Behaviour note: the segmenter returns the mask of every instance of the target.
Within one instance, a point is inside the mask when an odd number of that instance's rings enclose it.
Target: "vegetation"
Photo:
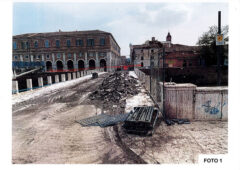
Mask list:
[[[201,37],[199,37],[197,44],[197,45],[201,46],[200,53],[200,54],[202,58],[205,62],[205,65],[209,66],[212,65],[216,65],[217,63],[217,51],[216,40],[216,36],[218,31],[218,27],[216,26],[211,26],[210,28],[209,26],[209,31],[203,33]],[[228,25],[224,26],[223,26],[221,31],[224,35],[225,45],[220,47],[221,63],[222,65],[225,59],[228,59],[228,28],[229,30]]]

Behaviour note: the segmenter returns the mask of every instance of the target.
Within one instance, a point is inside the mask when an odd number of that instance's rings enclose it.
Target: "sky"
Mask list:
[[[165,41],[168,30],[172,36],[172,43],[176,44],[195,45],[202,33],[208,31],[209,27],[213,25],[217,25],[217,21],[218,11],[222,11],[222,25],[228,24],[228,3],[144,3],[65,3],[45,3],[19,2],[13,4],[13,35],[28,33],[43,32],[54,32],[60,29],[63,31],[99,30],[111,32],[121,48],[121,55],[129,55],[130,51],[129,44],[142,44],[153,37],[160,41]]]

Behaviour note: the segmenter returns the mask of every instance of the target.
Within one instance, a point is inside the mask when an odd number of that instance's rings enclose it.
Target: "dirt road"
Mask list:
[[[54,91],[13,105],[12,130],[12,140],[13,144],[12,153],[12,162],[15,163],[93,163],[145,163],[142,159],[125,147],[118,138],[115,127],[99,128],[101,127],[83,127],[74,121],[77,119],[81,119],[101,113],[101,109],[93,105],[89,105],[88,95],[95,90],[100,85],[102,81],[108,74],[104,74],[98,78],[66,88]]]
[[[126,134],[123,130],[120,124],[111,127],[101,128],[96,126],[92,127],[83,127],[74,121],[102,113],[101,102],[92,101],[88,97],[90,93],[97,89],[102,82],[104,77],[108,76],[107,73],[99,76],[99,78],[71,85],[64,88],[58,88],[25,100],[21,100],[13,104],[12,122],[12,163],[59,163],[63,164],[70,163],[79,163],[83,164],[90,163],[112,164],[163,163],[198,163],[198,154],[226,154],[228,145],[227,141],[228,135],[228,123],[219,121],[203,122],[192,122],[188,125],[181,125],[167,126],[162,122],[158,122],[153,136],[143,137]],[[113,106],[107,113],[114,114],[125,109],[125,112],[129,111],[136,105],[153,105],[152,101],[139,83],[140,93],[132,97],[127,98],[125,108],[120,108]]]

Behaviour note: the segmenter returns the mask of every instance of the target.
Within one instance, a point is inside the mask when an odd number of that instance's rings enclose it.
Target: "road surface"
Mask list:
[[[15,164],[34,163],[39,164],[43,163],[62,164],[89,164],[87,163],[114,164],[163,163],[198,163],[198,156],[200,153],[205,154],[227,154],[227,139],[228,133],[227,122],[220,121],[200,122],[193,122],[189,125],[182,125],[166,126],[165,123],[158,121],[154,136],[143,137],[126,134],[123,130],[121,124],[116,125],[112,127],[102,128],[96,126],[92,127],[83,127],[74,121],[102,113],[99,103],[90,100],[88,97],[91,92],[95,91],[102,82],[104,77],[108,76],[108,72],[99,76],[100,78],[81,81],[73,80],[57,84],[58,88],[48,87],[44,90],[40,89],[32,92],[28,92],[13,96],[12,119],[12,162]],[[139,83],[140,93],[128,99],[124,109],[126,112],[132,109],[136,105],[153,105],[152,101]],[[119,110],[113,106],[109,113],[117,113]]]

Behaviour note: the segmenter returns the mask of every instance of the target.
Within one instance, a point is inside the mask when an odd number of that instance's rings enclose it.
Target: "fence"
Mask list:
[[[102,69],[98,69],[96,70],[90,70],[78,72],[68,73],[62,73],[61,76],[56,74],[55,76],[54,74],[54,79],[52,79],[52,76],[47,75],[38,77],[34,77],[26,79],[26,78],[22,80],[24,81],[24,87],[20,86],[21,82],[22,84],[23,82],[19,81],[16,80],[12,81],[12,94],[16,94],[20,92],[29,91],[27,90],[32,90],[47,86],[58,83],[63,82],[67,81],[65,80],[70,80],[82,77],[83,76],[89,75],[95,72],[101,72],[104,70]],[[36,80],[34,81],[31,80]],[[37,87],[36,85],[37,83]],[[40,78],[42,79],[39,79]]]
[[[196,85],[189,83],[185,83],[177,84],[173,82],[169,82],[165,83],[160,79],[156,79],[153,74],[158,75],[160,74],[152,72],[153,76],[150,75],[150,72],[145,73],[137,68],[135,68],[135,72],[144,86],[151,96],[152,98],[159,107],[160,111],[168,118],[178,118],[185,119],[187,118],[191,120],[228,120],[228,87],[197,87]]]
[[[160,71],[159,68],[163,66],[159,64],[163,63],[162,62],[160,57],[156,58],[152,58],[148,61],[145,60],[145,63],[149,63],[151,65],[147,67],[151,70],[147,73],[145,73],[140,70],[136,67],[134,68],[135,72],[138,76],[143,85],[149,93],[152,99],[155,103],[157,107],[158,107],[160,112],[164,114],[163,109],[164,105],[163,104],[163,100],[164,94],[163,87],[160,87],[158,83],[161,82],[163,82],[164,76]]]

